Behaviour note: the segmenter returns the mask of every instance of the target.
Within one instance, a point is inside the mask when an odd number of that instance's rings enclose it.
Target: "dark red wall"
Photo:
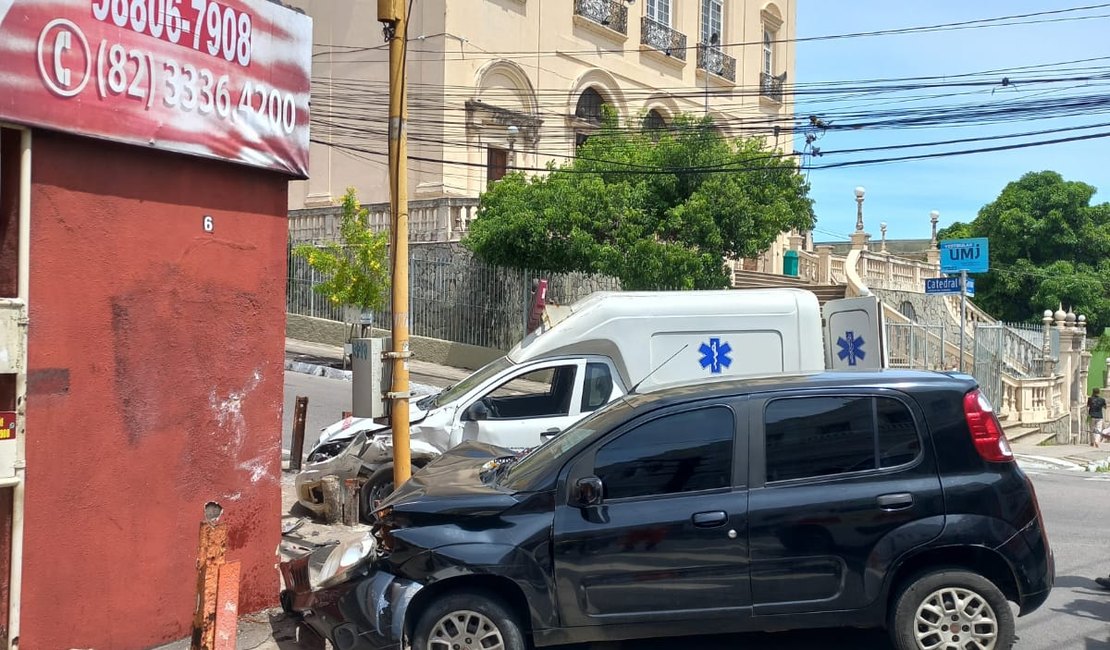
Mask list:
[[[188,636],[195,602],[198,526],[205,501],[219,501],[230,526],[230,558],[243,561],[240,612],[255,611],[276,602],[278,584],[275,553],[279,540],[281,418],[283,374],[287,178],[235,165],[36,130],[33,143],[26,510],[21,647],[37,650],[72,648],[133,650]],[[214,217],[215,232],[203,232],[203,215]]]

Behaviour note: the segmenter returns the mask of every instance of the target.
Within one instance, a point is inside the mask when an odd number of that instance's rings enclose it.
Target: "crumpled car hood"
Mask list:
[[[388,424],[380,424],[369,418],[359,418],[349,417],[336,422],[323,429],[315,446],[319,446],[327,443],[353,439],[357,433],[364,432],[371,434],[381,431],[386,431],[390,428]],[[409,405],[410,423],[415,423],[423,420],[428,412],[419,408],[413,400]]]
[[[481,475],[483,466],[493,459],[516,456],[512,450],[474,441],[467,441],[449,450],[417,472],[405,483],[380,504],[379,509],[390,508],[398,512],[444,515],[452,514],[467,515],[497,514],[518,503],[512,494],[482,480]]]

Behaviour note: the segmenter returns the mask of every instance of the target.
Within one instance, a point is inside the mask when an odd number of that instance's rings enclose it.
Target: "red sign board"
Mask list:
[[[0,411],[0,441],[9,440],[14,440],[16,437],[16,413],[8,411]]]
[[[312,25],[309,17],[265,0],[0,0],[0,120],[237,162],[302,176],[307,176]]]

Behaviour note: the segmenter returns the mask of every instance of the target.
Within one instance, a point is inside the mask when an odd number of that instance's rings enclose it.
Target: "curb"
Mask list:
[[[352,375],[352,371],[337,369],[326,366],[297,361],[290,359],[286,359],[284,366],[286,370],[316,376],[320,376],[328,378],[347,381],[351,381]]]
[[[352,371],[333,368],[327,366],[286,359],[284,365],[285,370],[294,372],[344,381],[352,382]],[[421,396],[440,392],[439,388],[424,384],[410,382],[410,392],[415,396]]]
[[[1086,469],[1084,465],[1070,461],[1056,458],[1036,455],[1015,453],[1015,457],[1019,460],[1025,459],[1051,465],[1070,471],[1082,471]]]
[[[1110,467],[1110,456],[1101,460],[1088,462],[1085,468],[1087,472],[1097,472]]]

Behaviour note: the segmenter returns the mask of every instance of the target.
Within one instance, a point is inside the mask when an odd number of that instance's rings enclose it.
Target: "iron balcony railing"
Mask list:
[[[686,61],[686,35],[645,16],[641,23],[641,44],[663,52],[670,56],[682,61]]]
[[[725,79],[731,82],[735,82],[736,68],[736,60],[722,51],[719,46],[699,44],[697,56],[697,68]]]
[[[575,0],[574,10],[575,14],[606,27],[621,34],[627,34],[627,23],[628,11],[625,3],[620,0]]]
[[[786,74],[784,73],[778,76],[772,75],[765,72],[761,73],[760,80],[761,95],[777,102],[782,102],[783,90]]]

